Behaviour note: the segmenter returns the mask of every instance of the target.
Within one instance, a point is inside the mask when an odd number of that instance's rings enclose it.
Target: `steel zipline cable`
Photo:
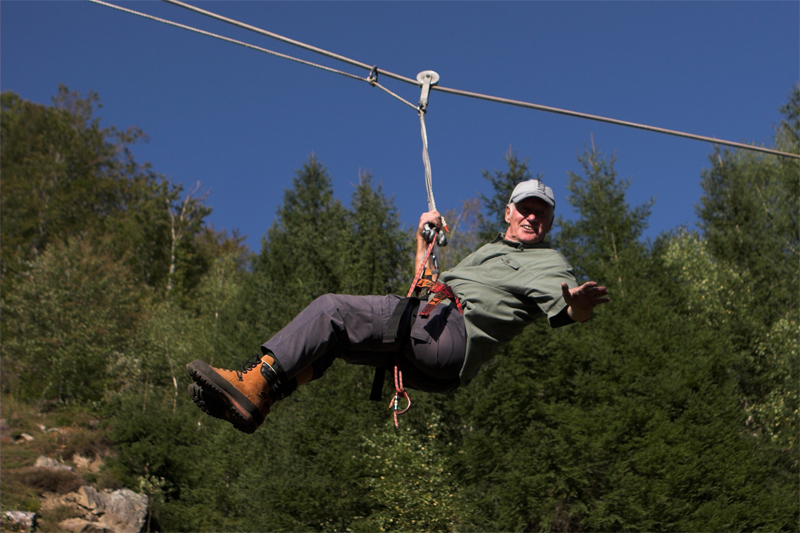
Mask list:
[[[376,86],[413,108],[419,108],[378,83],[376,78],[380,75],[419,87],[421,83],[416,80],[321,49],[239,21],[234,20],[177,0],[162,0],[165,2],[209,17],[283,42],[369,71],[369,77],[363,77],[300,59],[199,29],[125,8],[99,0],[86,0],[91,2],[222,40],[330,72],[338,74]],[[472,92],[437,85],[430,87],[431,90],[503,104],[601,122],[720,145],[800,160],[800,155],[762,147],[643,124],[527,102]]]

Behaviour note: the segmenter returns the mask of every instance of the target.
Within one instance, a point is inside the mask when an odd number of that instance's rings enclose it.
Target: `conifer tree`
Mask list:
[[[352,237],[346,250],[348,259],[344,267],[344,290],[347,294],[378,295],[403,292],[410,281],[408,277],[408,259],[412,253],[412,236],[406,231],[402,231],[398,213],[391,200],[386,198],[381,185],[373,186],[373,174],[365,172],[359,176],[359,183],[352,197],[351,208],[348,214]]]
[[[717,151],[711,156],[711,167],[702,172],[703,196],[698,210],[703,236],[714,261],[738,272],[748,280],[747,294],[728,293],[728,297],[746,303],[746,308],[736,316],[728,317],[723,325],[743,357],[742,364],[735,369],[740,382],[742,401],[748,413],[748,426],[755,432],[768,438],[766,442],[788,450],[795,450],[798,421],[798,370],[796,342],[800,326],[800,307],[797,296],[800,292],[800,164],[795,160],[770,156],[756,156],[740,151]],[[784,118],[775,129],[774,145],[785,151],[800,153],[800,86],[795,86],[781,111]]]
[[[580,217],[577,221],[570,221],[559,215],[556,222],[559,232],[555,244],[577,267],[581,280],[602,279],[604,284],[619,290],[618,296],[624,295],[624,281],[621,272],[634,270],[637,262],[644,250],[639,240],[646,226],[653,200],[633,209],[628,208],[625,198],[625,192],[631,180],[619,180],[614,169],[615,156],[606,157],[593,144],[591,150],[584,149],[584,153],[578,158],[583,170],[583,175],[572,172],[568,172],[569,180],[567,187],[570,194],[567,200],[577,211]]]
[[[701,183],[704,191],[698,211],[700,226],[714,256],[720,260],[729,261],[748,272],[754,282],[755,300],[754,319],[768,326],[789,310],[798,308],[797,294],[800,289],[800,165],[797,161],[773,156],[757,156],[743,151],[717,150],[710,158],[712,167],[703,171]],[[777,128],[775,141],[784,150],[800,154],[800,144],[797,139],[800,134],[800,87],[795,86],[787,103],[781,109],[784,119]]]
[[[346,210],[339,200],[334,198],[331,179],[323,165],[312,154],[293,179],[293,187],[284,191],[284,200],[278,211],[276,219],[262,242],[262,248],[255,265],[255,273],[263,287],[264,292],[256,296],[264,299],[261,303],[266,312],[266,321],[272,329],[272,333],[287,323],[316,297],[333,292],[341,292],[343,284],[343,271],[348,257],[343,252],[349,240]]]

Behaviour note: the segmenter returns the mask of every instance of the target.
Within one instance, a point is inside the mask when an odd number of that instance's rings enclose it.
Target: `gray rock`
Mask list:
[[[34,526],[35,517],[35,513],[31,512],[17,511],[7,511],[3,513],[2,523],[5,529],[21,529],[23,531],[32,531]]]
[[[40,456],[34,465],[34,467],[47,469],[54,470],[65,470],[72,471],[73,468],[62,463],[54,459],[44,456]]]
[[[17,439],[15,441],[16,444],[25,443],[30,442],[36,440],[32,436],[26,433],[21,433]]]
[[[59,524],[62,530],[71,532],[90,533],[140,533],[144,527],[148,513],[148,496],[138,494],[128,489],[99,491],[90,486],[83,486],[76,491],[68,494],[46,498],[42,505],[42,510],[47,510],[62,506],[66,506],[73,510],[77,518],[72,518]]]
[[[108,501],[110,497],[108,494],[99,492],[90,486],[81,486],[76,493],[77,495],[75,501],[77,504],[90,511],[94,514],[99,516],[105,513]]]
[[[74,501],[84,512],[84,518],[99,526],[106,527],[112,533],[140,533],[145,523],[148,510],[148,496],[138,494],[128,489],[121,489],[110,493],[106,492],[100,492],[89,486],[83,486],[75,494]]]
[[[148,500],[147,496],[135,493],[129,489],[120,489],[112,493],[106,507],[106,513],[101,520],[114,528],[115,533],[139,533],[145,524],[148,510]]]

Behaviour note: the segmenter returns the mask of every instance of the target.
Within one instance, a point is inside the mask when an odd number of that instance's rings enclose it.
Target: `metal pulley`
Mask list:
[[[419,105],[419,110],[425,111],[428,101],[430,91],[430,87],[436,85],[440,79],[439,74],[431,70],[427,70],[419,73],[416,78],[418,82],[422,85],[422,90]]]

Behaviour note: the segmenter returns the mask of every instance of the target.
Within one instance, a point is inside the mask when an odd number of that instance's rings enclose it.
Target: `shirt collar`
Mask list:
[[[519,242],[506,240],[503,233],[500,233],[490,242],[493,243],[501,242],[506,245],[520,250],[529,249],[550,249],[551,247],[549,241],[543,241],[538,243],[528,244],[524,244]]]

